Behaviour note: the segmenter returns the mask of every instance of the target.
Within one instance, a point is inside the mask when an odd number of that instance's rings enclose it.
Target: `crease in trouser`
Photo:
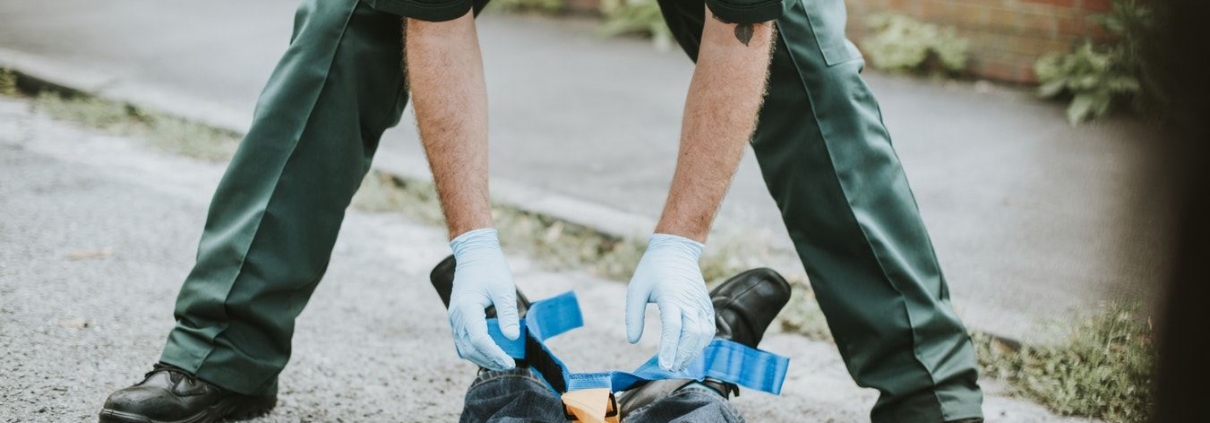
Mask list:
[[[398,17],[373,10],[356,1],[307,0],[299,9],[291,43],[263,91],[251,126],[216,191],[198,250],[197,262],[182,287],[175,310],[176,326],[171,332],[160,360],[179,366],[216,385],[245,395],[270,391],[289,358],[294,323],[325,271],[345,211],[366,172],[382,132],[398,123],[406,98],[403,85],[401,29]]]

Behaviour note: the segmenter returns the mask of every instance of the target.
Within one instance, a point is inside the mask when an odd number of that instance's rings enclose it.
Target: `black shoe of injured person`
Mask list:
[[[771,269],[760,268],[743,272],[729,279],[711,291],[710,295],[715,310],[716,324],[716,338],[730,340],[754,348],[759,344],[766,330],[790,298],[791,288],[782,276]],[[630,411],[639,409],[681,388],[696,382],[688,379],[665,379],[646,383],[618,395],[618,405],[623,422]],[[736,385],[711,379],[700,382],[728,398],[732,393],[739,394]]]
[[[100,423],[146,423],[191,422],[204,423],[250,419],[268,413],[277,403],[276,395],[251,396],[234,393],[198,379],[184,370],[165,364],[156,364],[153,370],[145,375],[144,380],[132,386],[116,391],[109,396],[99,417]]]

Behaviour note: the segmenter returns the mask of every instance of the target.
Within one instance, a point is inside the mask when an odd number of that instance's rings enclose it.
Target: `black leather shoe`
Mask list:
[[[710,292],[716,315],[716,338],[727,339],[754,348],[758,346],[766,330],[790,299],[791,288],[787,281],[773,269],[759,268],[746,271],[734,276]]]
[[[158,363],[151,372],[147,373],[144,380],[130,387],[119,390],[109,396],[99,417],[100,423],[208,423],[249,419],[268,413],[277,403],[276,395],[250,396],[233,393],[198,379],[184,370],[166,364]]]
[[[716,315],[716,338],[728,339],[753,348],[757,347],[768,327],[790,299],[791,287],[780,274],[766,267],[746,271],[732,277],[710,292]],[[622,422],[630,413],[670,394],[695,381],[687,379],[667,379],[647,383],[619,395],[618,403]],[[706,378],[702,383],[726,397],[739,392],[736,385]]]

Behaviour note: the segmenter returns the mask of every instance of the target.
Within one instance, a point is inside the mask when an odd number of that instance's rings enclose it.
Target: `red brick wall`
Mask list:
[[[1089,16],[1106,12],[1111,9],[1111,0],[846,0],[849,12],[848,32],[850,38],[859,44],[867,31],[866,18],[874,14],[886,12],[907,15],[923,21],[956,28],[959,35],[970,41],[969,71],[977,77],[1008,82],[1035,83],[1036,78],[1032,70],[1033,63],[1039,56],[1052,51],[1067,52],[1087,37],[1103,36]]]

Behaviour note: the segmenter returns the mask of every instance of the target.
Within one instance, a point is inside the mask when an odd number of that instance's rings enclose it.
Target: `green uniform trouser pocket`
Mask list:
[[[848,370],[859,385],[877,389],[882,393],[871,414],[874,422],[938,422],[980,416],[982,399],[973,347],[949,300],[949,292],[912,194],[881,117],[877,103],[859,75],[864,64],[858,52],[844,37],[845,10],[842,0],[787,0],[784,13],[776,20],[778,39],[771,63],[768,91],[752,143],[768,189],[780,208],[784,222],[809,275],[810,280]],[[659,0],[673,35],[692,58],[696,58],[704,19],[701,0]]]
[[[366,172],[383,131],[398,123],[406,100],[402,63],[402,38],[400,17],[374,10],[356,0],[306,0],[299,9],[291,43],[261,95],[252,124],[214,195],[198,251],[197,262],[181,289],[175,309],[176,322],[161,358],[223,388],[248,395],[269,390],[290,356],[294,323],[325,271],[345,211]]]

